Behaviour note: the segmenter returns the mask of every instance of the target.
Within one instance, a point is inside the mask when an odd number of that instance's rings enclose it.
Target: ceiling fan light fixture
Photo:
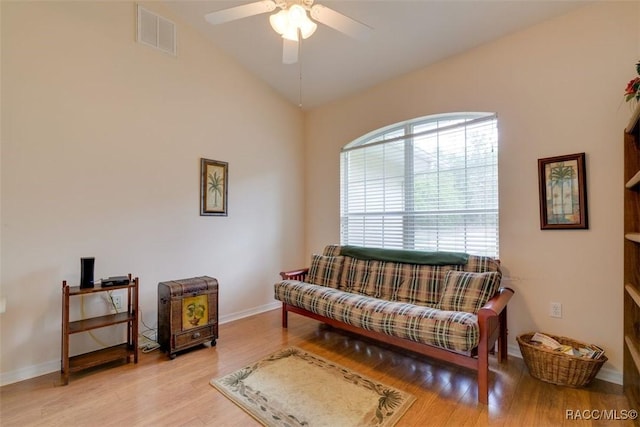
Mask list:
[[[312,35],[317,29],[317,24],[310,19],[309,18],[305,9],[301,6],[296,4],[291,6],[289,9],[283,9],[277,13],[270,16],[269,20],[272,27],[278,34],[289,40],[298,41],[298,28],[304,40]]]
[[[307,14],[305,9],[301,5],[295,4],[289,8],[288,12],[289,24],[299,28],[305,20],[308,20]]]
[[[298,28],[294,26],[290,25],[287,29],[282,35],[283,38],[289,40],[297,42],[299,40],[298,35]]]
[[[288,30],[289,26],[289,18],[288,11],[283,9],[277,13],[270,16],[269,20],[272,27],[278,34],[282,35]]]
[[[315,32],[317,28],[317,24],[312,21],[307,17],[305,15],[305,19],[299,27],[303,39],[307,39],[309,37]]]

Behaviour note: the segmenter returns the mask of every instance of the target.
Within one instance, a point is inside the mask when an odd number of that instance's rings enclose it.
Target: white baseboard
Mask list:
[[[6,385],[33,378],[43,375],[55,372],[59,372],[61,367],[61,360],[54,360],[4,373],[0,373],[0,386]],[[275,309],[280,308],[282,303],[278,301],[238,312],[222,316],[218,319],[220,324],[226,323]]]
[[[33,378],[54,372],[60,372],[61,366],[61,360],[55,360],[40,364],[26,367],[17,370],[4,373],[0,373],[0,386],[6,385]]]
[[[274,302],[253,308],[230,314],[219,317],[219,323],[222,324],[237,320],[268,311],[274,310],[282,307],[282,303],[279,301],[274,301]]]
[[[608,368],[607,366],[603,366],[600,370],[596,376],[598,379],[616,384],[622,385],[623,381],[622,373],[614,369]],[[508,355],[523,359],[519,346],[510,344],[508,346]]]

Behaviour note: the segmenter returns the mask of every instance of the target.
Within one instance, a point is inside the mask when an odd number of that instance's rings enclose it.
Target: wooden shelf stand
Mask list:
[[[640,407],[640,184],[640,104],[638,104],[627,127],[624,132],[624,273],[624,325],[623,386],[625,394],[629,400],[630,406],[636,408]]]
[[[119,360],[138,362],[138,304],[139,280],[136,276],[133,280],[129,274],[129,284],[105,287],[98,285],[92,288],[81,288],[77,286],[68,286],[66,281],[62,281],[62,345],[61,372],[63,385],[68,385],[70,373],[79,371]],[[127,293],[127,302],[126,311],[73,321],[70,321],[70,307],[71,297],[112,291],[125,289]],[[73,356],[69,355],[70,339],[71,335],[96,329],[112,326],[120,324],[127,324],[127,337],[126,342],[98,350]]]
[[[638,171],[627,183],[625,186],[626,188],[630,189],[634,187],[640,183],[640,171]]]
[[[627,233],[626,235],[625,233],[625,238],[630,241],[637,243],[640,243],[640,233]]]
[[[639,308],[640,306],[640,293],[634,286],[630,284],[625,284],[625,289],[626,291],[636,304]]]
[[[640,370],[640,344],[633,338],[629,336],[625,336],[625,343],[631,355],[633,361],[637,370]]]

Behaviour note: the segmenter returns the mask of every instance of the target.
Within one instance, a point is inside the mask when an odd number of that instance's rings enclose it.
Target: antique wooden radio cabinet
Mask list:
[[[162,350],[168,353],[171,359],[175,358],[177,352],[211,341],[211,345],[215,347],[218,336],[218,283],[216,279],[208,276],[197,277],[163,282],[158,283],[158,342]]]

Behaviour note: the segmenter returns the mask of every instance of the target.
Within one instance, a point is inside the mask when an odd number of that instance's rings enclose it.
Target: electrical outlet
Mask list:
[[[562,318],[562,304],[558,302],[551,302],[550,305],[550,311],[549,313],[550,317],[558,318]]]
[[[116,311],[120,311],[122,308],[122,296],[120,295],[112,295],[111,298],[113,302],[112,308],[116,310]]]

